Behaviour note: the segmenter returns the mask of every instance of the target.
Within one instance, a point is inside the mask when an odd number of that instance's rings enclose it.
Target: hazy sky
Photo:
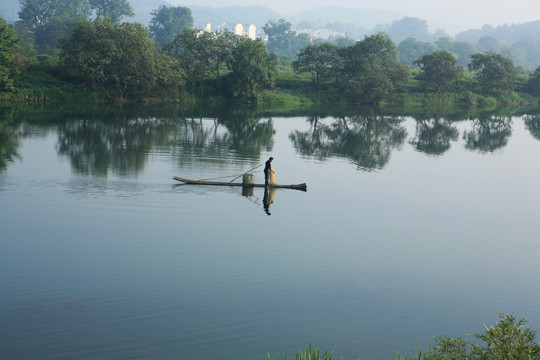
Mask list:
[[[203,6],[212,6],[219,7],[235,5],[261,5],[276,11],[284,15],[291,15],[303,10],[324,6],[337,6],[349,8],[363,8],[392,10],[407,16],[417,17],[427,21],[431,32],[437,28],[442,28],[451,34],[471,28],[478,28],[485,24],[490,24],[496,26],[504,24],[521,23],[529,21],[540,20],[540,0],[448,0],[444,1],[438,0],[379,0],[375,1],[361,0],[354,1],[350,0],[231,0],[227,1],[213,0],[168,0],[175,5],[188,5],[193,4]]]

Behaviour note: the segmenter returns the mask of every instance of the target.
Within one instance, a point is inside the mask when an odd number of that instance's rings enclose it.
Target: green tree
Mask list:
[[[151,35],[159,44],[163,45],[171,43],[176,36],[182,33],[184,29],[193,27],[193,17],[190,9],[186,7],[169,7],[163,5],[151,12],[152,18],[150,22],[149,29]]]
[[[404,91],[409,75],[409,70],[405,65],[399,62],[397,49],[392,40],[385,34],[380,33],[375,35],[367,37],[352,47],[345,49],[342,53],[344,60],[343,77],[350,80],[350,85],[359,100],[366,101],[377,104],[389,96],[399,91]]]
[[[410,66],[414,65],[414,62],[422,57],[422,55],[428,54],[434,52],[436,49],[434,45],[430,43],[424,42],[419,41],[414,38],[407,38],[400,43],[397,47],[398,52],[400,61]]]
[[[257,101],[260,92],[273,84],[277,70],[277,58],[275,54],[268,53],[267,49],[261,39],[253,40],[245,38],[240,38],[232,52],[232,59],[230,67],[229,79],[233,96],[237,98],[243,98],[252,101]]]
[[[117,24],[125,16],[130,16],[130,17],[135,15],[132,8],[127,0],[88,0],[91,7],[95,12],[98,18],[107,18],[111,20],[111,22]]]
[[[497,53],[501,51],[504,47],[504,43],[503,45],[497,38],[490,36],[483,36],[478,40],[477,45],[479,51],[484,52],[493,52]]]
[[[407,38],[414,38],[421,41],[431,41],[431,36],[428,31],[428,26],[426,21],[418,18],[412,17],[405,17],[401,19],[393,21],[387,31],[388,35],[397,43],[399,43]]]
[[[463,75],[463,69],[456,66],[457,58],[448,51],[442,50],[423,55],[420,59],[414,62],[420,69],[420,74],[418,75],[421,85],[424,90],[430,89],[436,92],[456,90],[455,85]]]
[[[471,55],[478,52],[478,50],[474,44],[468,42],[458,41],[451,41],[448,37],[443,37],[438,40],[435,44],[439,50],[445,50],[450,52],[456,55],[457,59],[457,65],[462,66],[467,66],[470,60]]]
[[[13,78],[17,71],[17,66],[16,55],[18,48],[19,39],[17,38],[15,30],[10,26],[4,18],[0,18],[0,91],[9,91],[13,90]]]
[[[230,31],[226,30],[222,32],[218,32],[208,35],[212,41],[210,53],[210,66],[216,78],[220,78],[224,70],[228,67],[232,60],[232,50],[236,45],[238,38],[239,37]]]
[[[469,70],[475,72],[475,76],[481,92],[487,94],[492,94],[499,91],[510,92],[514,90],[515,86],[516,71],[513,62],[509,59],[500,54],[490,53],[484,54],[478,53],[471,56],[471,61],[468,66]]]
[[[425,360],[540,360],[540,343],[535,340],[536,333],[528,327],[525,327],[526,319],[517,320],[513,315],[499,314],[500,320],[497,324],[489,327],[485,326],[485,332],[472,335],[481,342],[479,343],[469,343],[461,338],[439,337],[435,338],[436,344],[423,355]]]
[[[525,319],[518,320],[512,315],[508,315],[500,314],[500,320],[496,325],[489,327],[485,326],[485,334],[475,334],[475,337],[480,340],[486,345],[484,347],[474,343],[472,352],[481,359],[500,359],[527,360],[540,359],[540,343],[535,341],[535,332],[528,327],[524,327]]]
[[[298,34],[291,29],[292,25],[283,19],[277,20],[269,20],[263,27],[264,32],[269,37],[266,45],[269,52],[275,53],[281,57],[285,57],[294,58],[302,49],[310,44],[310,37],[306,34]]]
[[[178,61],[186,76],[186,81],[191,87],[200,89],[204,79],[210,72],[214,47],[214,39],[213,34],[204,32],[199,37],[199,31],[192,28],[185,28],[181,33],[174,38],[172,42],[165,46],[164,50]]]
[[[264,31],[268,38],[267,45],[266,45],[269,52],[273,52],[279,54],[285,54],[289,53],[292,46],[292,39],[295,35],[295,32],[291,30],[292,24],[283,19],[277,20],[270,20],[262,27]]]
[[[318,87],[321,81],[333,79],[335,75],[341,66],[341,61],[337,45],[326,42],[320,45],[310,45],[306,47],[298,54],[298,58],[293,63],[293,67],[296,72],[302,73],[307,72],[312,74],[313,80],[317,87]]]
[[[148,36],[148,32],[141,24],[127,23],[120,25],[111,24],[110,20],[97,19],[93,21],[84,21],[77,24],[71,37],[62,43],[62,58],[67,67],[73,71],[98,84],[109,99],[122,101],[126,94],[133,98],[149,97],[156,88],[158,80],[162,81],[161,86],[167,86],[173,88],[178,85],[180,80],[176,72],[169,69],[171,62],[161,59],[162,55]]]
[[[538,66],[540,55],[540,39],[530,39],[524,38],[507,48],[503,48],[499,53],[503,54],[512,60],[516,64],[521,65],[530,70],[534,69]]]
[[[19,12],[19,26],[25,34],[30,36],[35,42],[36,48],[42,52],[49,48],[55,47],[59,45],[59,40],[69,37],[75,23],[81,20],[87,19],[90,15],[92,10],[87,0],[20,0],[21,8]]]
[[[527,82],[526,88],[529,93],[536,96],[540,96],[540,65],[529,78]]]

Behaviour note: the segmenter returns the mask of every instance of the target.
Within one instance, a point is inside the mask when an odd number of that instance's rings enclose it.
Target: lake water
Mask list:
[[[540,235],[538,224],[540,204],[540,118],[535,111],[498,114],[431,113],[419,115],[382,115],[369,111],[281,115],[234,111],[216,115],[186,111],[175,107],[118,109],[3,108],[0,112],[0,359],[249,359],[290,356],[309,345],[334,351],[335,359],[394,359],[397,352],[408,357],[429,346],[436,335],[462,336],[483,331],[483,325],[496,324],[500,312],[527,318],[529,327],[540,331]],[[269,192],[269,205],[263,188],[217,187],[179,184],[171,176],[198,179],[239,175],[263,163],[271,155],[279,184],[307,183],[307,192],[282,188]],[[257,184],[264,181],[261,166],[253,171]]]

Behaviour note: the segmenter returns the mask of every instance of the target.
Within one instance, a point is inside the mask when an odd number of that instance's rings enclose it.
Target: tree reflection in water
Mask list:
[[[451,148],[451,141],[456,141],[459,136],[459,132],[457,128],[453,126],[451,121],[439,118],[435,118],[433,119],[416,119],[416,133],[414,138],[410,140],[410,144],[418,151],[426,154],[440,156]]]
[[[58,141],[57,150],[60,155],[68,156],[74,169],[77,173],[85,175],[106,176],[109,170],[121,176],[133,175],[143,171],[148,159],[148,155],[151,148],[162,145],[168,137],[168,133],[174,129],[168,120],[134,118],[129,120],[108,121],[83,120],[64,122],[58,126]]]
[[[0,108],[0,171],[6,170],[8,163],[12,162],[19,157],[18,149],[21,137],[23,136],[20,124],[15,121],[13,116],[13,112],[5,108]]]
[[[389,161],[392,150],[401,147],[407,136],[407,130],[402,126],[403,119],[399,117],[379,116],[357,116],[336,118],[330,125],[319,122],[317,118],[308,118],[312,128],[308,132],[296,131],[292,132],[289,136],[295,147],[301,154],[315,157],[321,161],[331,157],[341,157],[351,160],[361,168],[368,171],[383,168]]]
[[[26,137],[46,136],[52,131],[58,134],[57,149],[58,154],[69,158],[73,169],[77,174],[104,177],[110,172],[122,176],[129,176],[140,173],[149,162],[148,155],[154,152],[164,153],[180,165],[224,164],[237,161],[258,162],[263,152],[271,152],[274,145],[274,123],[271,117],[262,115],[255,110],[237,108],[201,111],[198,117],[193,115],[196,111],[184,115],[183,109],[176,107],[132,107],[118,108],[98,106],[52,107],[26,105],[0,108],[0,171],[4,170],[17,158],[21,140]],[[289,138],[299,153],[321,160],[337,157],[350,160],[363,170],[370,171],[384,168],[389,161],[392,151],[401,147],[408,136],[401,116],[389,116],[371,112],[360,114],[351,113],[331,118],[315,116],[307,117],[310,127],[308,131],[295,130],[290,133]],[[511,113],[496,115],[492,112],[478,112],[466,116],[471,116],[471,128],[462,135],[467,149],[483,152],[492,152],[505,146],[512,133]],[[416,134],[408,141],[417,151],[431,155],[442,155],[450,149],[451,143],[459,138],[459,133],[453,124],[463,118],[461,112],[457,117],[450,114],[443,116],[416,116]],[[523,116],[524,124],[535,139],[540,140],[540,115],[533,113]]]
[[[473,126],[471,131],[465,131],[463,137],[466,143],[465,146],[467,149],[480,151],[481,152],[492,152],[505,146],[512,132],[512,121],[510,117],[483,116],[472,121]]]
[[[540,114],[537,114],[533,115],[525,115],[523,119],[524,121],[525,126],[529,131],[534,138],[538,140],[540,140]]]
[[[182,165],[197,162],[225,163],[236,157],[258,161],[262,151],[270,151],[273,145],[272,137],[275,132],[272,120],[265,121],[247,114],[236,114],[235,118],[225,116],[207,120],[166,117],[131,117],[90,120],[74,120],[62,122],[58,126],[58,153],[69,157],[73,168],[76,172],[84,175],[105,176],[111,169],[114,173],[124,176],[136,174],[143,170],[148,160],[149,153],[157,148],[168,153],[175,154],[174,158]]]

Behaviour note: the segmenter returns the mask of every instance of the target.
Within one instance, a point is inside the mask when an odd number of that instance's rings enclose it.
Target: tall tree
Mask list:
[[[177,59],[186,76],[186,82],[194,89],[201,89],[205,77],[209,74],[212,64],[212,58],[214,47],[214,39],[213,34],[205,32],[200,35],[198,29],[189,28],[185,28],[182,32],[173,39],[173,41],[166,45],[164,48],[167,53]]]
[[[172,88],[178,85],[177,73],[170,70],[168,74],[163,73],[170,67],[170,63],[162,60],[161,55],[154,43],[148,36],[147,30],[141,25],[136,23],[125,23],[121,25],[112,24],[109,20],[97,19],[93,22],[89,21],[79,22],[74,29],[72,36],[62,43],[62,58],[67,67],[90,80],[96,82],[110,99],[122,101],[128,94],[133,98],[149,97],[156,88],[156,83],[161,80],[161,86],[168,86]],[[160,64],[167,67],[159,68]]]
[[[526,85],[527,91],[531,94],[536,96],[540,96],[540,65],[529,78]]]
[[[457,59],[457,65],[466,66],[470,60],[471,55],[478,52],[476,46],[468,42],[458,41],[452,41],[447,37],[443,37],[438,39],[435,43],[439,50],[445,50],[450,52],[456,55]]]
[[[181,34],[185,28],[189,28],[193,26],[193,17],[190,9],[186,7],[170,7],[162,5],[158,9],[151,11],[152,18],[149,27],[150,33],[157,42],[162,45],[169,44],[177,35]]]
[[[60,39],[66,38],[70,35],[74,25],[78,21],[86,19],[90,16],[92,10],[87,0],[20,0],[19,24],[23,31],[34,39],[36,47],[40,51],[44,51],[48,48],[57,46]]]
[[[230,31],[226,30],[224,31],[211,34],[212,44],[210,54],[210,67],[214,75],[217,79],[221,78],[224,70],[229,67],[232,60],[232,52],[239,37]]]
[[[306,34],[298,34],[292,30],[292,26],[290,22],[288,22],[283,19],[277,20],[269,20],[263,27],[264,32],[269,37],[266,45],[269,52],[275,53],[281,57],[285,57],[294,58],[302,49],[310,44],[310,37]]]
[[[414,62],[420,69],[420,74],[418,75],[421,85],[424,90],[428,89],[436,92],[456,90],[455,86],[463,74],[463,69],[456,66],[457,58],[448,51],[442,50],[423,55],[420,59]]]
[[[428,31],[428,26],[426,21],[418,18],[410,17],[405,17],[401,19],[393,21],[389,28],[388,28],[387,32],[390,37],[394,42],[399,43],[407,38],[414,38],[420,41],[428,41],[432,40],[430,35]]]
[[[398,53],[395,45],[391,39],[385,34],[380,33],[375,35],[367,37],[352,47],[343,50],[344,62],[343,70],[345,74],[351,81],[350,85],[361,101],[368,101],[377,104],[392,94],[399,91],[404,91],[406,83],[409,77],[409,71],[406,65],[399,62]]]
[[[135,15],[131,6],[127,0],[88,0],[91,7],[95,12],[98,18],[108,18],[111,22],[116,24],[119,23],[124,16],[128,16],[130,17]]]
[[[475,77],[478,83],[481,92],[487,94],[492,94],[499,91],[505,91],[503,92],[513,91],[515,87],[516,70],[512,61],[503,55],[492,53],[483,54],[479,53],[471,55],[471,61],[468,66],[468,69],[475,72]]]
[[[409,66],[412,66],[416,60],[420,59],[423,55],[431,53],[436,50],[435,46],[431,43],[418,41],[417,39],[413,38],[408,38],[399,43],[397,48],[399,55],[399,59],[403,62]]]
[[[321,81],[332,79],[341,67],[341,61],[337,45],[326,42],[320,45],[309,45],[300,52],[297,59],[293,63],[294,70],[300,73],[307,72],[312,74],[314,82],[318,88]]]
[[[237,43],[232,54],[231,71],[229,74],[231,89],[234,97],[246,99],[250,101],[256,101],[261,91],[273,84],[277,70],[277,58],[275,54],[268,53],[266,46],[260,39],[252,40],[245,38],[240,38]]]
[[[10,26],[4,18],[0,18],[0,91],[8,91],[13,90],[13,78],[17,71],[16,64],[16,59],[15,55],[18,50],[19,39],[17,38],[15,30]]]

